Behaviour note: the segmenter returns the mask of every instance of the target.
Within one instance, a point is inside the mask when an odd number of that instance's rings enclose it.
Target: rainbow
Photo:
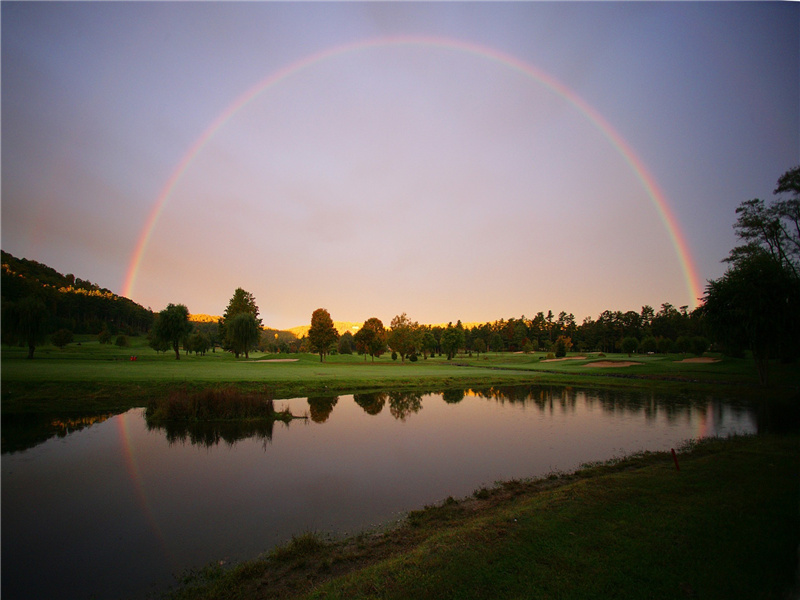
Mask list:
[[[688,291],[694,307],[703,294],[698,274],[688,245],[677,220],[664,195],[644,164],[618,132],[590,105],[572,90],[546,72],[513,56],[492,48],[474,43],[447,38],[418,36],[396,36],[369,39],[328,48],[296,61],[276,71],[238,97],[220,114],[211,123],[189,148],[178,163],[155,201],[139,236],[126,273],[122,294],[127,297],[131,296],[147,246],[164,207],[187,169],[213,136],[240,110],[263,92],[304,70],[335,57],[367,49],[390,46],[425,46],[459,51],[491,61],[534,80],[562,98],[587,118],[603,135],[628,164],[644,188],[668,234],[681,266]]]
[[[155,536],[163,556],[168,557],[167,545],[163,534],[154,516],[151,503],[146,493],[141,472],[134,450],[135,445],[131,439],[130,425],[131,411],[117,416],[117,421],[123,455],[128,476],[132,483],[137,501],[142,510],[143,515]]]

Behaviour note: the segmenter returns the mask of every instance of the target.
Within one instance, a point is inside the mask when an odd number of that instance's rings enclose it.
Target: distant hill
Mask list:
[[[348,331],[353,334],[354,334],[360,329],[364,322],[351,322],[333,321],[334,326],[340,335],[341,335]],[[310,328],[310,324],[287,329],[287,331],[294,334],[297,338],[301,338],[307,335],[308,331]]]
[[[63,328],[78,333],[98,333],[106,327],[112,332],[133,333],[148,331],[155,317],[152,312],[129,299],[118,295],[89,281],[78,278],[71,274],[64,275],[43,263],[23,258],[18,258],[4,251],[0,251],[2,258],[2,279],[0,288],[3,302],[13,302],[28,296],[37,296],[43,299],[50,314],[48,329],[52,331]]]

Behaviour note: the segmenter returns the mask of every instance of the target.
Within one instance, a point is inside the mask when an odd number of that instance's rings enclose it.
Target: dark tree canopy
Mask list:
[[[774,193],[779,197],[769,205],[759,198],[744,201],[736,210],[738,218],[734,226],[737,236],[744,242],[732,250],[726,261],[735,264],[747,259],[758,253],[765,252],[796,278],[800,278],[800,165],[781,175]]]
[[[702,311],[706,324],[716,339],[725,346],[726,351],[734,353],[738,350],[750,349],[755,360],[761,383],[765,385],[768,381],[767,365],[770,358],[790,358],[795,353],[800,333],[800,282],[770,253],[763,251],[740,259],[719,279],[708,283]]]
[[[219,334],[225,349],[233,351],[238,356],[244,350],[234,350],[233,347],[234,342],[229,331],[231,322],[237,315],[245,313],[252,315],[256,323],[256,327],[260,329],[262,325],[262,321],[259,317],[259,310],[253,295],[240,287],[235,290],[225,310],[222,318],[219,323]]]
[[[181,304],[170,304],[158,314],[153,329],[153,336],[158,339],[171,345],[175,353],[176,359],[180,359],[179,347],[183,339],[191,333],[192,327],[189,321],[189,313],[187,307]]]
[[[48,315],[45,305],[38,297],[28,296],[14,302],[7,302],[3,304],[2,326],[4,338],[9,339],[12,343],[27,346],[28,350],[27,359],[33,359],[35,347],[44,341],[46,336],[46,326]]]
[[[319,354],[321,362],[324,361],[324,356],[329,353],[331,348],[339,340],[339,335],[327,310],[323,308],[319,308],[312,313],[311,326],[308,332],[309,343],[313,351]]]
[[[228,324],[226,328],[226,333],[229,346],[237,359],[242,352],[248,359],[250,349],[258,343],[260,336],[260,330],[255,316],[249,312],[240,312],[228,320]]]

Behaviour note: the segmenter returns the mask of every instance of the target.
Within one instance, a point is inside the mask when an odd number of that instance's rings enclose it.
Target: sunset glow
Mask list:
[[[696,307],[706,281],[724,273],[723,259],[734,244],[735,208],[745,199],[770,196],[779,175],[800,162],[800,83],[785,73],[798,73],[799,11],[793,3],[498,3],[10,3],[2,6],[3,84],[2,249],[92,281],[156,310],[181,302],[193,313],[220,315],[235,287],[254,294],[266,326],[284,329],[308,323],[312,310],[325,305],[335,321],[389,320],[402,311],[421,323],[480,322],[552,311],[596,318],[603,310],[638,311],[646,304]]]

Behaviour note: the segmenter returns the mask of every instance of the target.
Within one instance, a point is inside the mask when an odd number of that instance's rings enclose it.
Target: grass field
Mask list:
[[[246,390],[267,390],[275,399],[319,393],[347,393],[384,388],[438,390],[450,387],[534,382],[609,387],[657,387],[674,392],[722,390],[731,395],[760,395],[766,392],[757,386],[757,375],[752,360],[724,358],[712,364],[685,363],[683,355],[588,355],[584,358],[553,362],[544,360],[544,354],[489,354],[457,357],[452,362],[439,357],[413,362],[392,361],[388,354],[374,361],[355,355],[332,355],[321,364],[318,356],[310,354],[272,355],[252,353],[248,359],[220,351],[200,356],[182,354],[178,361],[172,353],[157,353],[147,346],[145,338],[131,338],[128,348],[100,344],[86,335],[62,350],[52,346],[37,348],[34,360],[25,359],[25,349],[6,346],[2,347],[2,409],[4,414],[64,411],[119,410],[144,405],[153,395],[164,394],[179,387],[202,387],[233,384]],[[786,398],[797,394],[800,377],[795,366],[775,363],[772,375],[773,384],[767,394]],[[638,365],[620,368],[593,368],[586,365],[601,360],[615,362],[633,361]]]
[[[511,481],[461,500],[449,498],[439,505],[411,513],[401,527],[385,532],[332,542],[310,532],[264,557],[227,570],[211,566],[173,595],[174,599],[291,598],[404,599],[408,598],[465,599],[477,598],[644,599],[783,599],[796,587],[800,489],[800,440],[796,436],[758,437],[706,441],[679,456],[680,471],[676,470],[669,453],[651,453],[580,471],[575,474],[534,481]]]

